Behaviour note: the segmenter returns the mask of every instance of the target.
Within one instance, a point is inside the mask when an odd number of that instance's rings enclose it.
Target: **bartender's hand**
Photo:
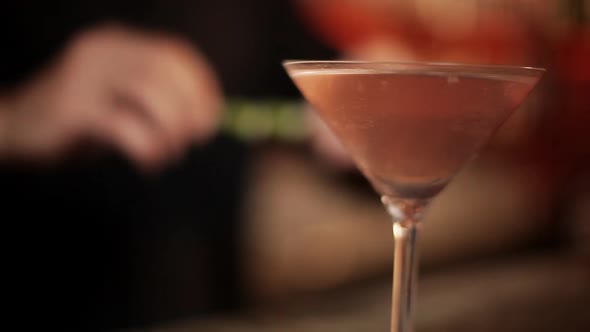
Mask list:
[[[197,51],[181,40],[168,36],[148,33],[115,26],[104,26],[80,34],[71,41],[57,60],[26,84],[0,98],[0,158],[7,158],[34,161],[58,161],[73,147],[85,140],[119,150],[142,169],[156,168],[177,157],[194,142],[202,142],[213,134],[220,118],[221,93],[213,72],[203,57]]]

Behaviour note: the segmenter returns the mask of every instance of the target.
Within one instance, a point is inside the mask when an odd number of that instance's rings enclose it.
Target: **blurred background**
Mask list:
[[[132,330],[185,331],[388,331],[393,243],[389,219],[371,189],[328,130],[314,116],[280,66],[283,59],[341,59],[448,62],[546,67],[548,72],[526,103],[512,116],[477,160],[468,165],[434,203],[424,220],[417,331],[588,331],[590,322],[590,0],[216,0],[44,2],[26,1],[4,3],[0,18],[0,182],[4,231],[5,293],[17,324],[25,330],[35,325],[78,331]]]

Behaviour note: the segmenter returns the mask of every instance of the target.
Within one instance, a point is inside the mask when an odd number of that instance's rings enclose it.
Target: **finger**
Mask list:
[[[184,148],[186,139],[186,125],[182,115],[183,104],[182,99],[174,94],[170,87],[169,79],[152,79],[150,80],[138,83],[131,82],[122,84],[117,98],[119,103],[125,109],[131,110],[136,113],[136,118],[142,118],[144,124],[153,127],[153,131],[158,131],[164,143],[168,145],[168,148],[176,154],[180,154]]]
[[[120,151],[141,169],[150,172],[156,171],[162,167],[170,156],[170,152],[160,133],[149,124],[142,118],[137,116],[137,113],[126,110],[119,109],[104,115],[109,117],[104,119],[100,129],[103,140]]]
[[[220,121],[222,100],[220,87],[213,71],[203,56],[189,46],[180,42],[174,43],[168,42],[169,56],[163,58],[169,60],[162,62],[167,65],[161,67],[169,78],[169,87],[173,87],[179,98],[182,102],[184,114],[183,120],[190,139],[202,142],[216,131]]]
[[[197,142],[203,142],[215,134],[221,121],[223,101],[220,90],[216,81],[212,75],[202,69],[197,72],[196,76],[197,80],[191,90],[192,92],[188,99],[190,107],[189,114],[193,132],[193,139]]]

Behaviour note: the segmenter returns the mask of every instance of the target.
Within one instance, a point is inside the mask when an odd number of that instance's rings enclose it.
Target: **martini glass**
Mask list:
[[[464,164],[473,159],[501,125],[526,98],[544,73],[543,69],[521,67],[464,65],[460,64],[369,62],[349,61],[285,61],[283,65],[298,88],[351,155],[357,166],[381,196],[381,200],[393,222],[393,236],[395,241],[391,323],[391,332],[408,332],[412,330],[412,312],[416,286],[417,262],[416,243],[423,214],[431,201],[448,183]]]

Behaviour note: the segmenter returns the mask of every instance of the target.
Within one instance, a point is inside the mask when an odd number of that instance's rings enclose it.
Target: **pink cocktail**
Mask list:
[[[377,192],[392,218],[395,244],[391,332],[409,332],[412,328],[411,313],[414,293],[416,260],[415,244],[422,214],[433,197],[440,192],[465,163],[472,159],[489,140],[500,126],[525,99],[545,72],[541,69],[518,67],[447,64],[340,61],[285,61],[284,66],[301,92],[343,144]]]

